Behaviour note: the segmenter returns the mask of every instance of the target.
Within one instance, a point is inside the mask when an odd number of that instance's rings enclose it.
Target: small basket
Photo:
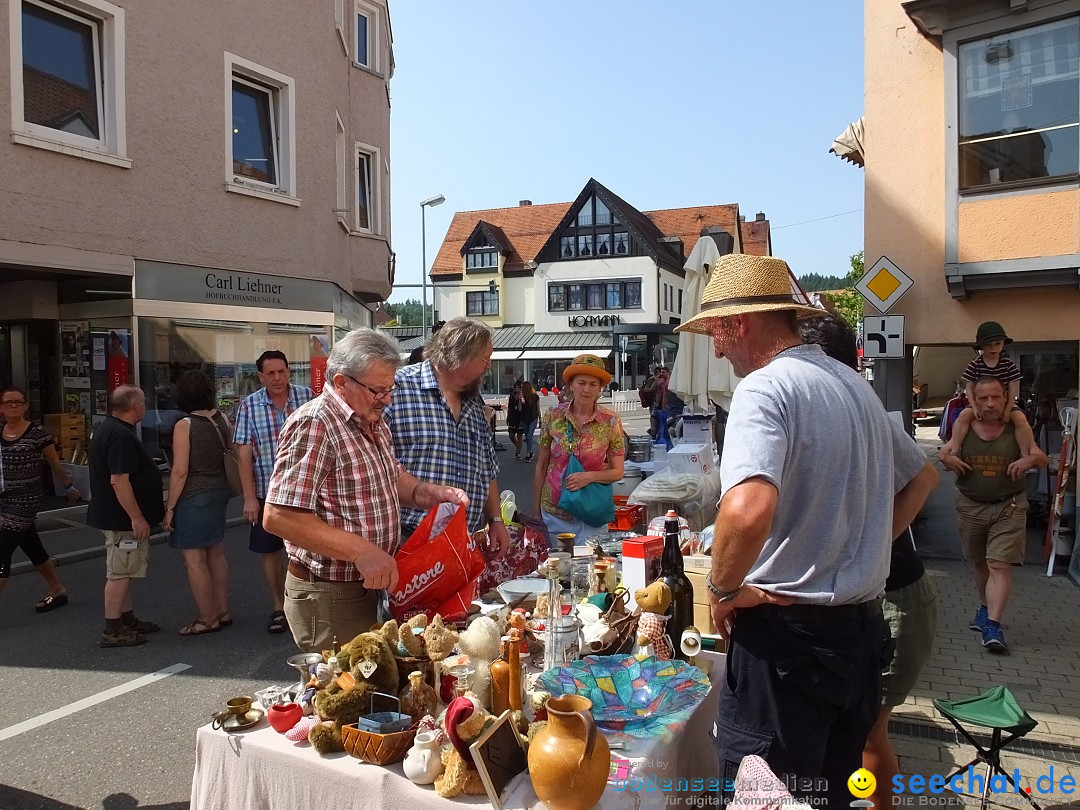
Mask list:
[[[415,721],[410,727],[402,731],[380,734],[360,728],[357,724],[347,724],[342,727],[341,731],[344,748],[348,754],[363,761],[382,766],[396,763],[404,759],[415,738],[416,730]]]

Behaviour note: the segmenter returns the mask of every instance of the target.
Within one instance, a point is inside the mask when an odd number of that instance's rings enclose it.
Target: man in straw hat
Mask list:
[[[850,803],[846,779],[859,768],[863,747],[878,712],[881,665],[886,636],[879,599],[889,570],[890,541],[913,520],[936,481],[936,474],[916,445],[887,415],[873,391],[855,371],[825,355],[818,345],[803,345],[795,319],[821,313],[793,299],[788,265],[778,258],[731,254],[719,259],[702,296],[701,312],[676,329],[711,335],[717,357],[727,357],[742,380],[733,397],[721,462],[722,493],[716,521],[711,573],[707,580],[714,623],[730,641],[726,678],[715,728],[724,791],[729,794],[742,756],[759,753],[799,796],[836,807]]]

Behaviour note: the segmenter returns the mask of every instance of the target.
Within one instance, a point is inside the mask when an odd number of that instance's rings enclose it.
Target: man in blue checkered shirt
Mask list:
[[[268,484],[272,474],[279,433],[285,421],[294,410],[314,397],[312,389],[305,386],[295,386],[290,383],[290,372],[286,356],[282,351],[270,350],[262,353],[257,360],[258,375],[264,387],[244,399],[237,410],[234,440],[244,492],[244,517],[251,525],[249,549],[260,555],[265,580],[272,600],[273,610],[268,625],[269,633],[284,633],[288,628],[284,607],[285,568],[283,539],[266,531],[262,527],[262,512]]]
[[[480,383],[491,367],[492,332],[485,324],[466,318],[457,318],[448,322],[432,336],[425,349],[423,362],[398,369],[392,403],[383,412],[394,440],[395,454],[404,468],[419,479],[462,489],[471,499],[467,514],[469,532],[475,532],[488,525],[489,555],[502,556],[508,548],[509,537],[502,519],[499,492],[496,478],[499,468],[494,449],[490,425],[485,418]],[[401,537],[410,537],[424,517],[424,511],[404,507],[401,514]]]

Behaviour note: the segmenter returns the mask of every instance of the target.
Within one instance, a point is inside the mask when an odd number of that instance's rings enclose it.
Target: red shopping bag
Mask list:
[[[485,567],[483,554],[477,542],[468,532],[465,508],[443,505],[431,510],[395,556],[398,569],[398,584],[389,595],[390,610],[395,618],[402,620],[419,613],[425,613],[430,617],[439,612],[446,618],[466,611],[475,591],[475,581]],[[454,510],[449,520],[445,519],[446,509]]]

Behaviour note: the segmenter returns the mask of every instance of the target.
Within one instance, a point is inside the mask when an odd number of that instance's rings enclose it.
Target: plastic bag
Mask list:
[[[399,577],[396,589],[389,594],[390,612],[400,621],[422,612],[431,617],[438,612],[446,619],[465,613],[474,597],[476,580],[484,569],[485,561],[478,541],[468,533],[465,509],[451,504],[442,504],[430,511],[395,556]]]

